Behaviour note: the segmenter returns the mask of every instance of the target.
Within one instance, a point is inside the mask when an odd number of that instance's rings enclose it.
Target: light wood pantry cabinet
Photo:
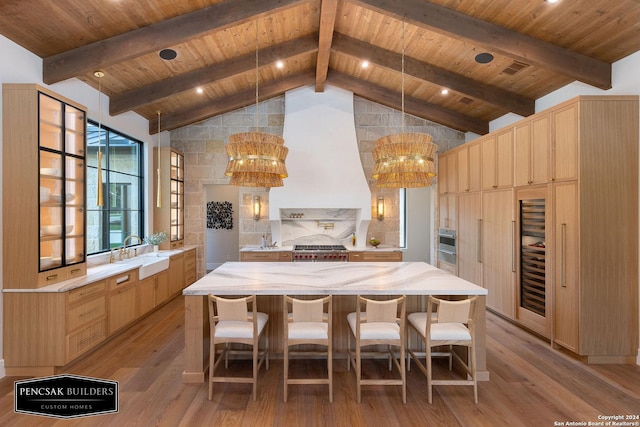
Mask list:
[[[581,97],[579,101],[560,106],[557,110],[563,114],[573,107],[579,120],[575,125],[578,142],[578,180],[553,183],[555,295],[554,343],[567,348],[595,363],[635,363],[638,346],[638,103],[638,96],[628,97]],[[610,145],[602,141],[616,141]],[[556,148],[556,157],[560,151]]]
[[[457,154],[453,151],[449,151],[438,155],[438,190],[439,194],[454,194],[458,192],[457,175]]]
[[[86,274],[85,251],[85,167],[86,123],[85,108],[44,88],[29,84],[3,84],[3,276],[5,285],[17,289],[37,288]]]
[[[514,134],[514,186],[524,186],[540,184],[544,184],[551,181],[550,166],[550,127],[548,114],[543,114],[522,121],[515,125]]]
[[[158,148],[154,148],[154,170],[157,171],[160,167],[160,180],[157,173],[154,182],[154,199],[157,194],[157,186],[160,185],[161,201],[160,208],[155,203],[154,220],[155,231],[166,231],[169,238],[159,245],[159,249],[175,249],[184,247],[184,158],[182,153],[170,147],[160,148],[160,153],[158,157]]]
[[[509,128],[489,135],[482,139],[482,190],[489,190],[503,188],[511,188],[513,185],[513,129]]]
[[[515,224],[513,212],[513,189],[491,191],[482,193],[481,244],[482,284],[488,291],[486,306],[511,319],[515,319],[515,253],[514,242]]]
[[[454,230],[456,230],[457,226],[457,194],[449,194],[439,197],[439,228],[444,228]]]
[[[472,192],[481,190],[481,147],[480,143],[476,142],[474,143],[466,144],[456,150],[457,156],[458,188],[458,193],[468,192]]]
[[[482,285],[489,290],[487,307],[548,338],[556,346],[567,348],[592,363],[636,363],[638,342],[638,96],[581,96],[525,119],[508,128],[479,138],[482,148],[482,175],[483,179],[481,236]],[[458,194],[458,274],[472,277],[464,263],[466,250],[471,255],[474,235],[472,202]],[[527,217],[544,207],[544,232],[525,232],[524,201],[531,201]],[[514,182],[503,190],[492,188],[501,180],[493,178],[503,169],[508,172],[515,169]],[[498,153],[504,151],[505,167],[498,167]],[[507,158],[510,152],[515,163],[509,168]],[[509,147],[509,134],[514,138],[513,152]],[[506,150],[498,149],[500,140]]]
[[[380,250],[376,249],[371,251],[350,251],[349,256],[349,262],[401,262],[403,259],[403,253],[400,251],[390,251]]]
[[[458,272],[458,276],[475,284],[482,285],[482,269],[481,234],[482,217],[481,192],[461,194],[458,197],[458,213],[459,217],[456,246],[457,244],[457,257],[456,257]]]

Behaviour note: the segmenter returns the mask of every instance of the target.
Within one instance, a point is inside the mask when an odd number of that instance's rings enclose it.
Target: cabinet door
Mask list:
[[[483,275],[482,279],[483,287],[488,288],[487,306],[513,320],[515,313],[515,280],[514,276],[515,264],[514,230],[515,224],[513,213],[513,202],[512,189],[482,193],[482,223],[481,227],[482,239],[482,253]]]
[[[481,240],[481,197],[480,193],[470,193],[468,194],[461,194],[458,198],[458,222],[457,243],[457,253],[458,275],[462,278],[478,285],[481,285]]]
[[[579,354],[579,313],[580,309],[579,302],[580,298],[578,264],[579,255],[578,192],[577,182],[554,184],[555,219],[554,224],[554,260],[555,270],[554,279],[555,299],[554,322],[554,341]]]
[[[457,161],[457,156],[455,152],[448,152],[439,155],[438,162],[438,190],[439,194],[449,194],[457,192],[457,171],[456,167]]]
[[[141,316],[147,313],[152,310],[155,306],[156,281],[156,277],[155,275],[140,281],[138,287],[138,295],[137,295],[139,307],[139,313]]]
[[[473,143],[468,146],[469,156],[468,164],[469,186],[469,191],[481,191],[481,169],[482,171],[481,162],[481,143]]]
[[[175,255],[170,258],[169,279],[169,288],[170,296],[181,292],[184,288],[184,254],[178,254],[180,255]]]
[[[552,124],[552,155],[553,159],[552,164],[553,168],[552,177],[554,181],[577,179],[578,169],[578,104],[573,104],[551,112]]]
[[[496,181],[498,188],[509,188],[513,186],[513,131],[510,127],[509,129],[496,135]]]
[[[457,226],[457,197],[455,194],[451,194],[440,197],[439,202],[439,228],[445,228],[455,230]]]
[[[115,291],[110,295],[109,310],[109,316],[108,320],[109,326],[109,335],[135,320],[138,316],[137,295],[137,286],[128,286],[128,287]]]
[[[469,147],[464,146],[456,151],[457,155],[457,168],[458,184],[458,188],[460,192],[466,192],[470,191],[469,159]]]
[[[171,295],[169,287],[169,271],[164,271],[155,275],[155,304],[156,306],[168,300]]]
[[[481,144],[482,164],[482,188],[485,190],[489,190],[497,188],[497,181],[496,170],[497,166],[496,145],[496,138],[494,134],[488,137],[483,139]]]
[[[549,164],[550,160],[550,136],[549,115],[543,115],[532,120],[531,125],[531,145],[530,149],[531,163],[531,180],[533,184],[540,184],[550,182]]]
[[[531,167],[532,167],[531,152],[531,121],[526,121],[515,126],[514,137],[514,170],[514,186],[523,186],[532,184]]]

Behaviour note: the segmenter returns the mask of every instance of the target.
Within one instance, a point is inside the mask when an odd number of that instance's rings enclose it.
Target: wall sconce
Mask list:
[[[260,212],[261,208],[260,201],[260,197],[258,196],[254,196],[253,201],[253,211],[255,221],[260,219]]]
[[[378,196],[377,201],[377,216],[378,220],[383,220],[384,218],[384,197],[382,196]]]

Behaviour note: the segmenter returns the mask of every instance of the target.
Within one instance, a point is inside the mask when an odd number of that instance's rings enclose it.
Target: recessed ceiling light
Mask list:
[[[444,87],[441,91],[442,96],[443,95],[447,95],[449,92],[449,90],[445,88]]]
[[[551,4],[559,3],[557,2],[560,0],[544,0],[547,2]]]
[[[492,54],[485,52],[476,55],[475,60],[477,63],[484,64],[491,62],[494,58]]]
[[[177,57],[177,53],[175,50],[171,49],[164,49],[159,52],[159,55],[162,59],[167,60],[172,60],[176,58]]]
[[[204,91],[202,87],[198,87],[197,86],[196,91],[198,94],[202,94]]]
[[[284,66],[284,65],[283,61],[280,60],[276,62],[276,66],[278,69],[282,69]]]
[[[365,60],[364,59],[361,63],[361,68],[365,69],[368,68],[369,64],[369,62]]]

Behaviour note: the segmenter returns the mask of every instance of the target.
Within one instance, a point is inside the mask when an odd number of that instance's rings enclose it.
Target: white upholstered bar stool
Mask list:
[[[209,390],[208,399],[212,399],[214,382],[221,383],[252,383],[252,398],[255,402],[257,395],[257,373],[266,359],[266,369],[269,369],[269,347],[268,336],[265,332],[268,321],[268,315],[257,311],[256,295],[242,298],[230,299],[209,295],[210,345],[209,380]],[[215,375],[215,370],[224,358],[225,362],[225,369],[228,368],[228,357],[230,353],[235,354],[251,354],[253,363],[252,377],[220,376]],[[252,350],[232,350],[229,344],[243,344],[252,346]],[[263,333],[265,337],[265,347],[260,351],[259,343]],[[223,347],[217,351],[219,344]]]
[[[429,296],[426,312],[418,312],[409,314],[407,318],[409,339],[413,329],[423,341],[426,349],[426,366],[420,361],[416,353],[409,347],[408,352],[427,378],[428,400],[432,404],[432,385],[472,385],[474,390],[474,403],[478,404],[476,366],[475,333],[476,303],[477,296],[458,301],[448,301]],[[443,355],[442,351],[435,354],[432,349],[440,346],[448,346],[448,354],[463,366],[466,372],[470,375],[471,379],[433,380],[432,375],[432,355]],[[453,350],[453,345],[468,347],[468,362],[463,361],[461,357]],[[437,306],[436,315],[432,314]],[[449,369],[452,367],[450,358]]]
[[[402,402],[406,403],[405,341],[405,295],[399,298],[383,301],[377,301],[357,296],[357,302],[356,311],[347,315],[350,332],[348,336],[348,370],[353,366],[355,371],[357,392],[357,402],[361,403],[361,385],[369,385],[402,386]],[[392,362],[398,368],[400,379],[385,379],[381,378],[373,379],[362,379],[362,356],[374,356],[382,353],[388,355],[389,363],[389,370],[392,370]],[[381,345],[386,346],[386,351],[381,352],[374,349],[363,353],[362,347]],[[355,353],[352,352],[351,347],[352,337],[355,341]],[[396,358],[394,351],[397,346],[399,358]],[[361,311],[364,304],[365,312]]]
[[[332,346],[332,296],[310,300],[301,300],[284,295],[283,299],[284,315],[284,359],[283,363],[284,385],[283,401],[287,403],[288,393],[288,384],[327,384],[329,388],[329,400],[333,403]],[[293,355],[314,356],[327,354],[327,378],[289,378],[289,357]],[[326,346],[326,350],[290,351],[290,347],[304,344]]]

